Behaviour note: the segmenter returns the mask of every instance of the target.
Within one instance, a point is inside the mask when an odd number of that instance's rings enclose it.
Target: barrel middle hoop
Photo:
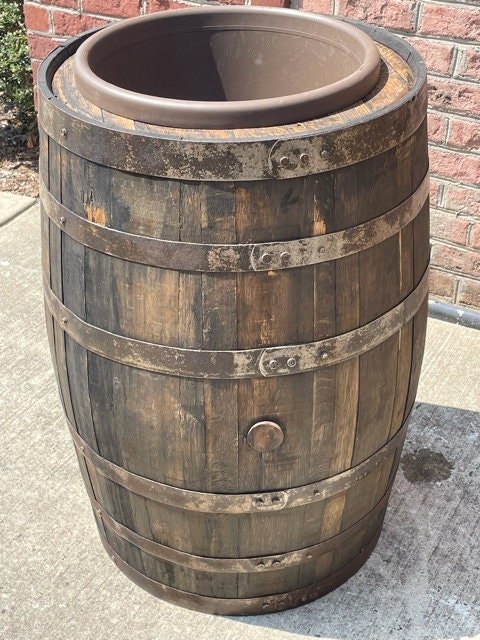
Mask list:
[[[232,351],[215,351],[190,349],[152,343],[115,334],[86,322],[65,306],[55,294],[48,283],[44,280],[45,301],[51,314],[73,340],[91,352],[116,362],[144,370],[183,377],[210,379],[236,379],[297,374],[340,363],[370,350],[396,333],[417,313],[428,293],[428,266],[418,285],[402,302],[374,320],[352,331],[315,342]]]
[[[322,131],[307,137],[273,141],[263,140],[243,144],[235,143],[189,142],[185,140],[173,140],[110,127],[84,119],[64,105],[58,98],[41,96],[39,103],[39,123],[48,136],[62,147],[94,163],[127,172],[164,178],[212,182],[251,181],[274,179],[287,179],[331,171],[355,164],[381,154],[400,144],[415,133],[425,119],[427,100],[426,83],[415,94],[391,111],[384,110],[374,119],[352,124],[348,130]],[[302,156],[313,158],[307,169],[295,161]],[[289,168],[282,167],[281,160],[284,156],[292,159]]]
[[[104,477],[136,494],[163,504],[190,511],[212,513],[235,513],[239,514],[272,512],[319,502],[348,489],[370,474],[404,443],[410,413],[396,434],[382,447],[361,463],[336,475],[320,481],[288,489],[244,494],[218,494],[189,490],[155,481],[131,472],[103,457],[91,448],[67,419],[67,423],[77,452],[91,464]]]
[[[241,244],[214,244],[183,242],[149,237],[129,233],[98,224],[80,216],[63,205],[49,192],[41,179],[40,183],[40,194],[45,213],[63,232],[76,241],[89,248],[117,258],[154,267],[197,272],[238,272],[267,271],[302,267],[339,259],[368,249],[398,233],[418,216],[427,199],[429,191],[428,172],[412,194],[397,206],[381,215],[356,226],[323,235],[285,241]]]

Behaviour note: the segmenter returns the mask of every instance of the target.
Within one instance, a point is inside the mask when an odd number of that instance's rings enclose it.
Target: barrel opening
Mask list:
[[[352,26],[330,17],[304,14],[295,11],[223,7],[212,11],[200,9],[170,12],[131,20],[109,27],[87,40],[76,54],[75,72],[80,91],[97,105],[120,115],[160,124],[196,127],[205,126],[216,128],[226,111],[231,111],[232,125],[245,126],[246,117],[251,126],[289,122],[321,115],[353,103],[371,90],[378,80],[380,59],[377,48],[369,36]]]
[[[141,38],[142,32],[138,34],[138,41],[116,48],[105,47],[102,57],[91,56],[91,69],[100,78],[118,87],[142,94],[181,100],[200,101],[238,101],[274,98],[308,91],[330,85],[352,74],[362,64],[361,51],[350,49],[343,43],[301,33],[284,32],[267,28],[255,29],[246,26],[242,29],[228,29],[191,30],[163,34],[160,28],[154,37]],[[292,64],[298,65],[296,73],[291,73]]]

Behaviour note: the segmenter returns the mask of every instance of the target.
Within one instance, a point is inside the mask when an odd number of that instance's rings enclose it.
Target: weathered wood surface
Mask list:
[[[43,98],[39,104],[39,119],[47,134],[64,147],[96,163],[135,173],[174,178],[212,181],[286,179],[328,171],[361,161],[393,148],[406,139],[418,128],[426,108],[426,69],[418,56],[406,43],[396,42],[386,32],[362,25],[363,29],[373,34],[386,49],[396,49],[383,56],[381,76],[376,89],[359,103],[334,115],[304,123],[276,127],[223,131],[171,129],[141,124],[106,114],[106,120],[99,116],[97,106],[92,119],[90,109],[76,110],[85,100],[76,98],[67,66],[60,66],[56,77],[63,78],[56,93],[52,92],[51,77],[61,62],[68,60],[77,45],[73,42],[47,59],[47,77],[40,76],[39,89]],[[300,163],[300,155],[308,161]]]
[[[403,440],[399,439],[380,463],[333,493],[287,508],[274,492],[313,486],[365,464],[397,435],[413,405],[421,363],[426,319],[426,298],[421,310],[376,344],[338,364],[295,373],[236,379],[211,379],[161,372],[134,359],[127,364],[88,349],[68,326],[69,316],[55,320],[47,309],[47,326],[59,387],[67,418],[77,433],[83,477],[94,502],[96,518],[104,543],[133,569],[132,578],[158,593],[207,610],[230,613],[279,610],[319,596],[345,579],[365,560],[382,523],[388,492],[398,464]],[[43,219],[44,283],[70,312],[85,323],[126,339],[181,349],[221,352],[299,345],[337,337],[380,319],[410,296],[421,281],[428,264],[428,201],[411,222],[389,237],[350,255],[299,267],[248,272],[206,272],[147,265],[102,252],[78,242],[45,214]],[[334,233],[375,220],[407,200],[423,181],[428,169],[425,108],[421,98],[408,104],[420,126],[375,155],[356,149],[356,160],[314,173],[276,180],[180,180],[125,172],[108,163],[98,164],[70,150],[69,145],[42,133],[42,181],[56,200],[76,215],[99,226],[146,238],[201,244],[243,244],[288,241]],[[383,44],[384,70],[378,91],[357,106],[321,120],[327,130],[335,124],[365,120],[364,138],[371,137],[377,110],[399,103],[415,85],[417,72]],[[109,462],[141,478],[204,495],[235,495],[241,505],[248,494],[259,494],[258,508],[227,512],[195,509],[195,496],[182,508],[108,478],[95,456],[85,456],[86,447]],[[57,100],[82,117],[83,127],[92,131],[96,122],[122,131],[123,140],[143,132],[151,139],[164,134],[158,128],[125,121],[90,106],[71,87],[68,62],[62,66],[52,82]],[[278,423],[284,434],[280,447],[259,452],[246,441],[251,425],[264,419]],[[195,557],[218,559],[260,558],[250,571],[209,571]],[[290,125],[279,131],[254,130],[242,133],[247,139],[289,135]],[[47,131],[62,130],[62,112],[51,107]],[[188,562],[179,562],[180,554],[190,554]],[[321,544],[323,553],[309,552]]]

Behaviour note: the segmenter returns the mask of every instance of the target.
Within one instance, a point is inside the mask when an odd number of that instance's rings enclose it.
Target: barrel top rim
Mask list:
[[[299,123],[268,127],[250,128],[229,130],[230,136],[221,135],[225,130],[188,129],[169,127],[158,127],[142,130],[129,129],[112,122],[104,123],[90,116],[84,111],[75,111],[65,104],[54,92],[53,83],[54,76],[60,68],[76,51],[83,41],[92,35],[105,28],[105,26],[97,27],[67,40],[51,52],[44,60],[39,68],[38,83],[40,98],[40,107],[43,99],[69,115],[101,128],[144,138],[162,139],[166,141],[175,141],[188,142],[200,145],[241,145],[266,142],[307,138],[342,131],[355,125],[367,123],[393,111],[414,99],[426,83],[426,66],[420,54],[408,43],[382,28],[365,24],[361,22],[338,17],[339,20],[343,20],[359,28],[372,37],[375,42],[388,48],[401,57],[412,70],[413,78],[412,84],[405,95],[382,108],[346,122],[324,125],[329,115]],[[285,9],[275,9],[279,12],[297,10]]]
[[[366,32],[351,24],[333,16],[267,7],[244,6],[214,7],[209,6],[176,11],[169,11],[132,18],[107,26],[82,42],[74,57],[73,74],[77,88],[85,98],[97,106],[120,116],[162,127],[184,127],[188,129],[232,129],[270,127],[295,122],[300,115],[302,121],[323,116],[348,107],[364,97],[377,85],[380,68],[380,55],[374,41]],[[189,35],[215,32],[219,30],[232,39],[233,32],[266,32],[282,37],[295,35],[323,49],[335,49],[337,64],[327,66],[327,76],[322,84],[318,85],[318,74],[307,73],[302,87],[275,84],[275,94],[271,96],[259,94],[252,96],[245,85],[245,77],[264,73],[255,64],[248,74],[241,73],[241,64],[234,84],[249,97],[226,98],[220,102],[217,95],[208,98],[208,82],[204,97],[194,94],[184,97],[169,94],[168,83],[162,94],[134,91],[124,79],[135,73],[135,64],[143,62],[143,56],[125,55],[129,47],[148,47],[153,37],[172,36],[178,39]],[[123,61],[102,69],[102,59],[115,60],[118,54]],[[278,56],[280,43],[271,42],[271,55]],[[225,69],[228,87],[231,72]],[[122,68],[121,83],[118,77],[118,68]],[[195,73],[195,61],[189,63]],[[261,40],[255,39],[262,51]]]

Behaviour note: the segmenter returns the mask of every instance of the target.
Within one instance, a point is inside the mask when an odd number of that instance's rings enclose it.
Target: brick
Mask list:
[[[30,55],[33,58],[42,60],[55,48],[60,44],[61,40],[55,39],[51,36],[38,35],[34,34],[30,34],[28,39]]]
[[[463,51],[460,59],[459,66],[458,75],[467,78],[476,80],[480,80],[480,47],[469,47],[464,51]]]
[[[470,234],[469,243],[469,245],[473,248],[477,250],[480,250],[480,222],[479,224],[478,222],[474,224]]]
[[[455,48],[453,44],[446,42],[441,42],[433,40],[429,40],[424,38],[405,38],[420,54],[425,61],[427,67],[430,72],[445,75],[449,74]]]
[[[475,216],[480,218],[480,188],[476,188],[451,184],[446,187],[444,198],[444,206],[453,211],[467,215]]]
[[[167,10],[172,10],[188,8],[192,6],[171,0],[147,0],[146,13],[155,13]]]
[[[69,13],[62,11],[53,11],[53,27],[56,34],[61,35],[67,35],[72,36],[84,31],[107,23],[107,20],[101,19],[83,14],[77,13]]]
[[[435,242],[432,246],[432,265],[438,267],[465,275],[480,277],[480,252],[450,245]]]
[[[35,85],[37,84],[37,80],[38,72],[41,62],[41,60],[32,59],[31,61],[32,73],[33,84]]]
[[[434,4],[424,3],[419,25],[419,32],[423,34],[449,37],[470,40],[474,40],[480,37],[480,13],[477,8],[473,7],[457,6],[445,3],[439,4]]]
[[[440,205],[441,198],[443,186],[443,184],[431,177],[430,182],[430,202],[431,206],[436,206]]]
[[[79,5],[79,0],[42,0],[42,4],[52,5],[58,7],[64,8],[77,9]]]
[[[469,221],[463,218],[459,218],[454,214],[447,212],[435,210],[431,210],[431,235],[435,238],[441,240],[446,240],[461,245],[465,245],[467,240],[467,234],[470,227]]]
[[[251,0],[251,5],[266,6],[275,7],[288,8],[290,5],[290,0]],[[243,4],[242,0],[239,1]],[[228,4],[232,4],[230,1]]]
[[[445,272],[432,268],[429,275],[429,292],[431,297],[438,298],[454,303],[454,299],[457,279],[457,276],[451,273]]]
[[[24,6],[24,11],[26,27],[31,31],[48,32],[50,31],[50,25],[48,9],[37,4],[26,3]]]
[[[480,115],[480,85],[472,83],[445,81],[430,77],[428,82],[429,104],[431,108],[468,115]]]
[[[475,309],[480,309],[480,281],[477,281],[468,279],[460,278],[459,283],[456,303],[461,306],[467,307]]]
[[[456,118],[452,118],[450,122],[450,128],[447,141],[448,146],[465,150],[474,151],[480,151],[480,122],[473,122]]]
[[[437,147],[431,146],[429,151],[431,171],[433,175],[440,177],[475,185],[480,182],[480,157],[463,153],[459,151],[453,151],[447,150]]]
[[[443,143],[446,139],[446,135],[448,120],[446,116],[435,113],[428,113],[428,132],[429,140],[436,143]]]
[[[301,4],[301,9],[305,11],[322,13],[327,14],[333,13],[333,4],[331,0],[303,0]]]
[[[338,14],[360,20],[363,20],[369,23],[391,28],[411,32],[414,30],[414,18],[416,3],[414,0],[371,0],[367,2],[364,0],[340,0],[338,10]]]
[[[107,3],[106,0],[83,0],[83,10],[86,12],[95,13],[101,15],[116,17],[131,17],[140,15],[141,4],[141,0],[109,0]]]

